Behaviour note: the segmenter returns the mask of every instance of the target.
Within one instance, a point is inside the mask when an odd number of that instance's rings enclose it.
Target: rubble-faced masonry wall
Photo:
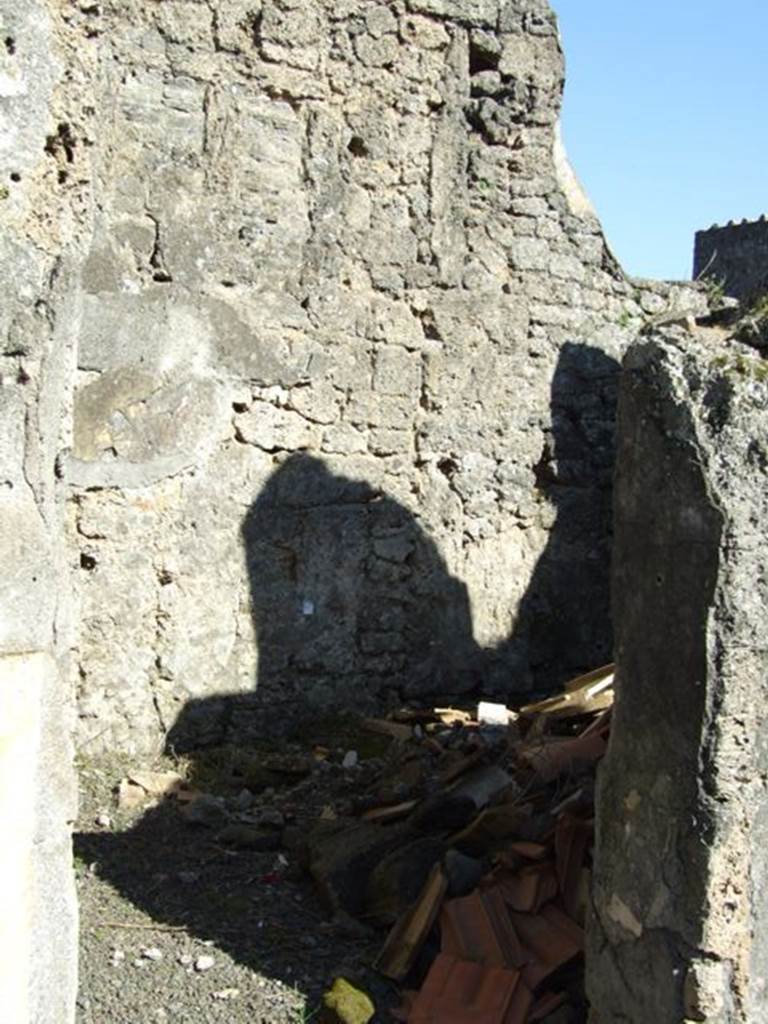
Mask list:
[[[361,707],[387,693],[466,689],[482,677],[487,688],[521,686],[608,658],[607,561],[615,360],[642,314],[664,309],[671,296],[626,282],[607,251],[597,222],[567,168],[556,138],[564,65],[553,17],[546,3],[487,0],[162,2],[124,1],[64,9],[94,62],[92,81],[46,143],[63,192],[88,191],[93,237],[80,271],[77,365],[71,442],[57,464],[69,493],[68,548],[80,611],[77,649],[79,740],[87,749],[155,747],[191,698],[248,693],[236,709],[239,731],[339,702]],[[194,720],[197,740],[222,734],[211,713]]]
[[[764,295],[768,287],[768,222],[764,214],[760,219],[751,222],[744,220],[740,223],[731,222],[723,226],[714,225],[708,229],[697,232],[695,238],[693,274],[695,279],[705,278],[710,280],[726,294],[737,298],[746,303]]]

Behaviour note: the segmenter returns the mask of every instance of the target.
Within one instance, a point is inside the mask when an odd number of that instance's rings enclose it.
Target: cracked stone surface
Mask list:
[[[625,359],[619,403],[614,562],[614,612],[619,670],[612,736],[600,778],[595,866],[594,911],[587,961],[590,997],[597,1021],[705,1021],[714,1024],[746,1024],[761,1018],[765,1008],[768,953],[762,916],[766,898],[766,718],[768,591],[764,522],[768,513],[768,373],[762,356],[721,334],[672,327],[652,332],[631,347]]]

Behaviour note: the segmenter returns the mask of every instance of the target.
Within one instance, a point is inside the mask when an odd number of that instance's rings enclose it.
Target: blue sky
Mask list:
[[[562,130],[570,160],[599,214],[611,246],[627,272],[640,277],[690,278],[694,231],[713,224],[768,214],[768,0],[731,0],[730,4],[711,0],[643,0],[551,0],[559,18],[566,58],[566,88]]]

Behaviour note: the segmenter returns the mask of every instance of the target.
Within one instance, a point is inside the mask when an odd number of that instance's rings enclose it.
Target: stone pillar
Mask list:
[[[63,122],[57,90],[61,71],[61,48],[55,40],[56,26],[39,0],[0,0],[2,51],[0,55],[0,277],[4,296],[0,308],[0,562],[3,578],[0,594],[0,820],[3,830],[0,846],[0,1019],[9,1024],[68,1024],[74,1019],[77,951],[77,917],[71,849],[71,827],[77,801],[71,741],[73,700],[66,664],[70,622],[68,574],[61,489],[56,470],[56,455],[65,439],[74,364],[77,304],[72,260],[65,255],[73,239],[71,178],[56,164],[54,134]]]
[[[588,987],[595,1021],[665,1024],[692,1021],[753,1023],[765,1019],[768,940],[766,873],[768,866],[768,716],[765,705],[768,688],[768,478],[768,364],[755,353],[713,331],[691,334],[675,326],[635,342],[625,358],[620,394],[615,509],[613,605],[619,671],[613,735],[599,785],[593,916],[588,953]]]

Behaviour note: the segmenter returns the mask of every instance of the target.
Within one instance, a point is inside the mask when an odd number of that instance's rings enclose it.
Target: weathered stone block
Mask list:
[[[239,437],[244,441],[269,451],[285,450],[290,451],[311,447],[316,447],[319,441],[320,431],[318,427],[293,410],[277,407],[265,402],[259,402],[247,413],[235,418],[236,426]]]
[[[768,513],[768,377],[764,360],[735,343],[670,328],[636,342],[625,358],[619,403],[613,594],[617,662],[617,698],[610,749],[601,773],[596,853],[594,907],[588,962],[590,996],[599,1021],[674,1022],[685,1020],[746,1024],[761,1019],[765,1011],[768,946],[765,917],[768,879],[768,794],[766,788],[768,729],[764,712],[768,674],[768,580],[765,573],[768,549],[764,527]]]

